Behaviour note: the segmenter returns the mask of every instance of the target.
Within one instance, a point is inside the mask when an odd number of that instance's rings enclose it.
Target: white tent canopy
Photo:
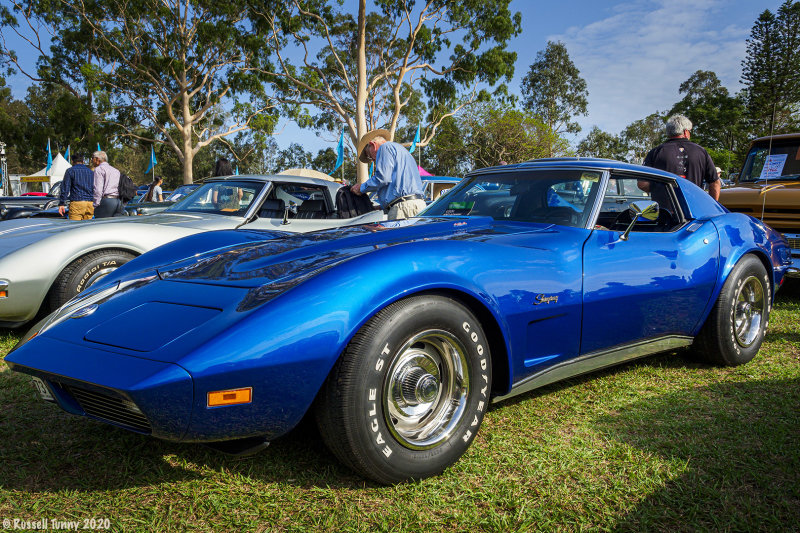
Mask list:
[[[63,180],[66,170],[72,166],[60,153],[57,153],[53,160],[51,167],[49,171],[46,170],[46,167],[35,173],[27,176],[23,176],[20,180],[22,182],[41,182],[44,189],[44,184],[51,186],[56,183]]]

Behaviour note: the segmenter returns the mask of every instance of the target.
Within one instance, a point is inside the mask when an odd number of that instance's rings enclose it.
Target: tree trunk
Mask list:
[[[358,56],[357,60],[358,78],[357,84],[356,107],[357,133],[356,146],[363,135],[367,133],[366,114],[367,90],[366,57],[365,17],[366,7],[366,0],[359,0],[358,27]],[[358,161],[357,166],[357,183],[364,183],[368,178],[368,165]],[[355,154],[357,158],[361,154]]]
[[[186,74],[184,70],[182,74],[183,89],[182,94],[182,104],[183,126],[181,131],[183,143],[183,184],[189,184],[193,183],[193,155],[194,157],[192,138],[192,122],[190,104],[190,98],[186,86]]]
[[[192,143],[191,130],[183,132],[183,150],[184,154],[183,163],[183,184],[193,184],[193,157],[194,155],[192,147]]]

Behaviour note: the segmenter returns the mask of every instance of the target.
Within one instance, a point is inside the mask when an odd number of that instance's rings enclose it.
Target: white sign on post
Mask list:
[[[767,179],[780,177],[787,158],[787,154],[774,154],[768,156],[766,160],[760,176],[761,179]]]

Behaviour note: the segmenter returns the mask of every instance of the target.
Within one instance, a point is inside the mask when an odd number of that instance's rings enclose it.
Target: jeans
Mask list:
[[[119,198],[112,198],[104,197],[94,211],[95,218],[103,218],[121,216],[126,216],[126,213],[123,207],[123,204]]]

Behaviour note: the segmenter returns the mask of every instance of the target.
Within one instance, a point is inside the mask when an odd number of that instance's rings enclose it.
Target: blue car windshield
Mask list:
[[[180,199],[166,210],[173,212],[184,212],[209,213],[233,216],[244,216],[253,201],[266,184],[247,181],[221,181],[206,183]]]
[[[430,205],[421,216],[446,216],[450,215],[489,216],[497,220],[556,224],[575,227],[585,227],[598,193],[601,175],[601,171],[569,170],[531,170],[473,176],[465,179],[444,196]]]

